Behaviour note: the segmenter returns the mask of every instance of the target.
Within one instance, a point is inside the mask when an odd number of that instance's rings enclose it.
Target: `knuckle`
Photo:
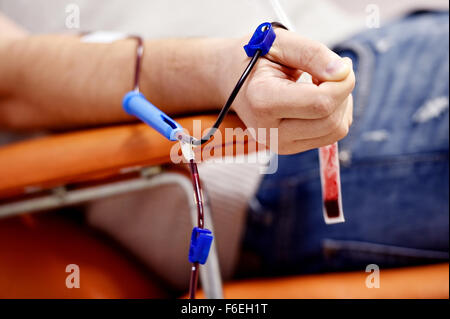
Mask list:
[[[335,103],[332,98],[327,95],[323,94],[317,96],[315,106],[315,113],[321,118],[326,117],[331,115],[334,109],[334,105]]]
[[[334,112],[334,113],[328,116],[325,121],[326,123],[326,128],[328,132],[326,133],[329,133],[339,130],[341,122],[342,122],[342,118],[340,118],[338,112]]]
[[[317,42],[316,42],[312,45],[311,45],[308,51],[309,54],[305,57],[304,62],[305,64],[309,66],[313,64],[317,57],[322,56],[323,56],[323,51],[324,53],[327,49],[327,48],[324,44]]]
[[[352,73],[350,80],[350,91],[351,93],[354,89],[356,84],[356,80],[355,75],[353,71],[351,71]]]
[[[328,47],[324,44],[320,42],[316,42],[316,43],[313,47],[312,53],[313,51],[314,55],[315,56],[322,55],[329,51]]]
[[[337,131],[337,139],[340,140],[347,136],[347,135],[349,132],[349,125],[346,123],[344,123],[345,121],[342,122]]]

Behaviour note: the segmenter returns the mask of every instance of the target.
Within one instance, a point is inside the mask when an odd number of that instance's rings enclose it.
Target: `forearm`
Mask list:
[[[35,36],[3,42],[0,46],[0,93],[2,97],[0,101],[0,126],[22,129],[45,128],[61,128],[122,122],[132,119],[122,110],[121,103],[123,95],[132,88],[136,50],[136,41],[130,39],[107,44],[82,43],[77,37],[67,36],[48,35]],[[230,40],[202,39],[179,39],[175,40],[146,40],[140,80],[142,93],[153,103],[169,114],[177,114],[214,109],[223,103],[218,87],[219,79],[222,75],[220,71],[221,56],[230,44]]]

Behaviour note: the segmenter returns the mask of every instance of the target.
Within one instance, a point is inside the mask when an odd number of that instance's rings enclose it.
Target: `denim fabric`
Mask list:
[[[244,256],[256,258],[258,272],[253,269],[254,274],[271,274],[304,273],[341,270],[364,269],[366,265],[374,263],[382,267],[401,266],[444,261],[449,259],[449,129],[448,97],[449,93],[449,12],[430,12],[413,14],[379,29],[367,30],[335,48],[341,56],[349,56],[353,59],[357,82],[354,92],[354,123],[347,137],[339,142],[343,206],[346,223],[327,225],[323,221],[317,150],[279,158],[279,168],[276,174],[265,176],[256,195],[250,203],[246,232],[243,245]]]

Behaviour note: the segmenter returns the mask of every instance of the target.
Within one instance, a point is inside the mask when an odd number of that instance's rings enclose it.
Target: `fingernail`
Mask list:
[[[335,76],[336,76],[348,71],[347,70],[348,66],[342,58],[336,58],[329,63],[326,68],[326,72],[328,75]]]

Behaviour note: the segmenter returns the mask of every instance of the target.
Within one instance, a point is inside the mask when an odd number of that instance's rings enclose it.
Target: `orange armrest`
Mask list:
[[[224,288],[224,297],[232,299],[274,299],[281,298],[294,299],[298,298],[303,299],[329,298],[334,299],[361,299],[422,298],[449,298],[449,263],[440,264],[380,270],[379,288],[367,288],[366,283],[370,274],[363,271],[340,273],[332,273],[308,275],[301,275],[288,277],[244,280],[225,283]],[[204,294],[200,292],[197,297],[203,298]]]
[[[23,194],[27,188],[32,187],[46,189],[74,182],[86,181],[95,176],[110,176],[119,174],[124,168],[158,165],[170,162],[170,151],[175,142],[168,141],[153,129],[144,124],[130,124],[124,125],[58,134],[20,142],[0,147],[0,198]],[[193,120],[201,120],[203,130],[212,126],[216,118],[216,114],[199,116],[176,119],[183,127],[192,132]],[[236,115],[230,114],[221,125],[222,141],[214,139],[211,143],[221,143],[225,145],[231,143],[224,141],[224,128],[245,127]]]

